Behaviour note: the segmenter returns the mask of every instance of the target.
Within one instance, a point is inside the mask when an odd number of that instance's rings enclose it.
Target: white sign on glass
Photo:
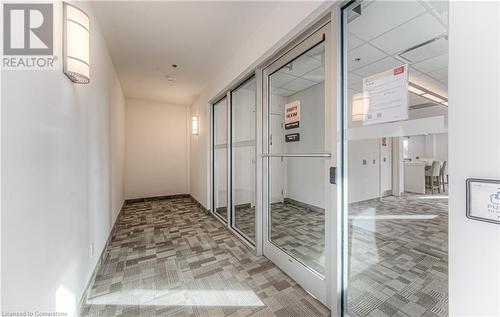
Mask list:
[[[363,79],[363,124],[367,125],[404,120],[408,120],[408,65],[403,65],[389,70]]]

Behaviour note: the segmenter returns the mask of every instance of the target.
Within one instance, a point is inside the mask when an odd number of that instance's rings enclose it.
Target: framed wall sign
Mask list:
[[[466,216],[470,219],[500,224],[500,180],[478,179],[474,178],[470,178],[466,180],[467,193],[466,196]]]

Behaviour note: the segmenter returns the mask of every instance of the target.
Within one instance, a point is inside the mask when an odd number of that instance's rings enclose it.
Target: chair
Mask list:
[[[433,161],[432,164],[431,168],[425,171],[426,180],[428,179],[432,194],[434,194],[434,180],[438,181],[437,182],[438,193],[440,193],[440,162],[438,161]]]
[[[448,182],[447,165],[447,161],[444,161],[440,169],[440,180],[442,184],[443,188],[443,192],[446,192],[445,183],[447,186]],[[445,174],[446,176],[446,182],[445,179]]]

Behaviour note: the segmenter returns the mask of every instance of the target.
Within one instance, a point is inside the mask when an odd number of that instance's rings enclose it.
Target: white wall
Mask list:
[[[379,163],[379,139],[370,139],[366,140],[352,140],[348,142],[348,202],[351,203],[375,198],[379,197],[380,192]]]
[[[210,84],[190,107],[190,116],[200,115],[201,126],[199,136],[190,136],[190,193],[205,206],[209,208],[209,161],[209,136],[210,132],[209,111],[209,101],[221,92],[237,79],[240,79],[245,72],[252,69],[271,55],[279,47],[286,43],[304,27],[314,20],[330,4],[322,1],[307,1],[303,2],[283,2],[273,12],[269,12],[268,17],[254,33],[247,39],[234,56],[220,71]]]
[[[500,316],[500,225],[492,224],[466,219],[465,179],[471,177],[500,179],[500,89],[500,2],[459,2],[451,1],[450,5],[449,22],[449,152],[450,159],[449,224],[449,282],[450,316]]]
[[[112,225],[123,202],[124,130],[124,105],[122,92],[98,25],[91,9],[87,3],[78,3],[91,17],[91,82],[87,85],[78,85],[71,83],[61,70],[51,71],[2,71],[2,233],[2,311],[54,311],[69,308],[70,312],[77,304],[88,281],[106,241]],[[55,1],[55,12],[62,12],[61,3]],[[56,15],[55,24],[61,25],[60,15]],[[91,243],[95,249],[94,255],[89,254]]]
[[[324,152],[325,136],[325,129],[324,125],[325,119],[324,100],[325,92],[324,83],[320,83],[292,95],[287,98],[287,103],[300,99],[301,105],[300,111],[301,113],[299,129],[286,130],[284,134],[293,133],[300,133],[300,142],[285,143],[286,153],[317,153]],[[311,205],[321,208],[325,208],[325,192],[324,185],[325,177],[324,173],[325,169],[325,161],[321,159],[299,158],[287,158],[286,171],[287,175],[286,180],[286,197]],[[284,115],[284,106],[281,111]],[[284,143],[283,137],[280,141]]]
[[[423,135],[417,135],[415,136],[409,136],[408,139],[408,157],[412,159],[412,161],[420,159],[426,158],[425,153],[425,136]]]
[[[127,156],[126,169],[126,198],[131,199],[188,193],[188,184],[187,121],[187,106],[171,105],[132,99],[127,99],[126,132],[126,152]]]

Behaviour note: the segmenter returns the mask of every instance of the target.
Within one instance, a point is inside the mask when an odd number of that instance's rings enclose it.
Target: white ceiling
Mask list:
[[[410,65],[410,81],[442,96],[447,97],[448,73],[448,45],[447,36],[448,6],[447,1],[362,1],[361,15],[349,22],[347,26],[348,74],[348,82],[350,93],[353,94],[362,91],[362,78],[376,74],[407,63]],[[410,94],[410,105],[429,103],[429,100],[419,96]],[[431,41],[424,45],[426,41]]]
[[[126,97],[156,101],[173,104],[190,105],[202,91],[207,84],[235,53],[244,41],[254,32],[256,28],[277,6],[279,2],[255,1],[230,2],[226,1],[191,2],[149,1],[119,2],[115,1],[102,1],[92,3]],[[173,82],[166,80],[167,75],[177,79]],[[173,68],[171,64],[177,64],[178,68]]]
[[[308,88],[312,86],[325,81],[325,65],[324,60],[325,56],[324,43],[321,43],[308,51],[299,57],[283,67],[278,71],[270,76],[270,82],[272,90],[272,94],[283,96],[289,96],[297,92]]]

